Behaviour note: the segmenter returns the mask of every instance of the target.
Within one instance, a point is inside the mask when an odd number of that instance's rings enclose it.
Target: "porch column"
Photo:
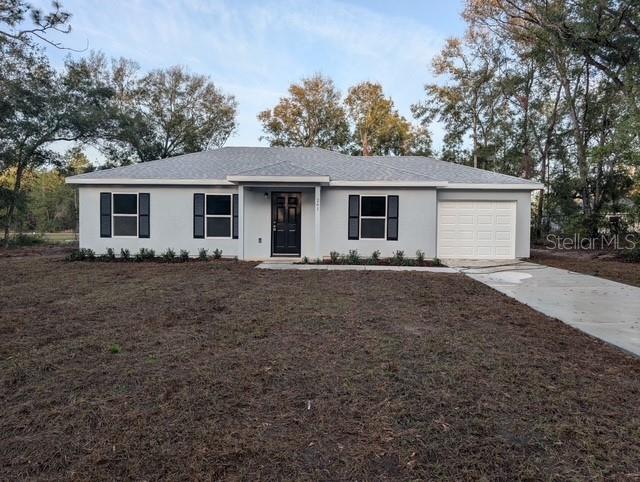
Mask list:
[[[315,229],[315,244],[314,242],[315,250],[315,257],[316,259],[320,258],[321,254],[320,244],[321,240],[320,231],[320,218],[321,212],[320,208],[321,200],[321,186],[317,185],[315,188],[315,213],[314,217]]]
[[[244,185],[238,185],[238,259],[243,260],[244,258]]]

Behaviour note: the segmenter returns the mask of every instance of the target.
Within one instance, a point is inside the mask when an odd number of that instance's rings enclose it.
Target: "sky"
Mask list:
[[[410,105],[423,98],[423,85],[433,80],[430,68],[431,60],[441,49],[446,38],[461,35],[465,29],[460,15],[463,0],[357,0],[349,1],[327,0],[173,0],[63,0],[63,7],[72,13],[71,34],[54,37],[69,48],[104,51],[108,57],[124,57],[136,60],[144,71],[181,64],[194,73],[205,74],[224,92],[235,96],[239,104],[236,131],[226,145],[265,146],[259,139],[263,132],[255,116],[261,111],[272,107],[285,95],[290,84],[318,72],[331,77],[343,95],[354,84],[366,80],[379,82],[404,116],[411,120]],[[77,56],[85,54],[47,48],[54,65],[61,66],[67,55]],[[441,125],[431,125],[435,148],[440,146],[443,133]],[[47,10],[49,1],[39,0],[31,3]]]

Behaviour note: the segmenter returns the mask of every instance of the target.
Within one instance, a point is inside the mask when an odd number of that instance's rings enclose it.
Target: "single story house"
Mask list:
[[[531,192],[543,186],[532,181],[420,156],[352,156],[317,148],[251,147],[227,147],[219,149],[72,176],[65,181],[79,188],[79,240],[81,248],[89,248],[100,254],[112,247],[117,252],[126,247],[133,254],[141,248],[187,250],[194,257],[201,248],[222,250],[224,255],[250,260],[278,257],[327,257],[333,250],[344,254],[353,249],[366,256],[377,250],[386,257],[401,249],[410,258],[420,249],[430,258],[510,259],[529,256]]]

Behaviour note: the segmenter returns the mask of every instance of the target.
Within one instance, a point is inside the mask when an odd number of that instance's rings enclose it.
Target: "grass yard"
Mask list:
[[[67,263],[54,256],[0,258],[0,479],[152,480],[157,479],[305,480],[316,479],[396,480],[400,479],[571,480],[598,479],[638,480],[640,476],[640,361],[541,314],[459,274],[377,272],[257,271],[249,264],[222,261],[182,264]]]
[[[583,251],[553,251],[542,249],[538,249],[531,252],[531,261],[537,263],[581,273],[596,276],[631,285],[640,287],[640,263],[625,262],[615,257],[610,253]]]

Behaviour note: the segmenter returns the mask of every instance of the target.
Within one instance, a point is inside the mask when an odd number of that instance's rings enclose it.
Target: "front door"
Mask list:
[[[281,255],[300,256],[301,250],[301,193],[273,192],[271,196],[272,202],[272,238],[271,247],[272,255],[276,256]]]

